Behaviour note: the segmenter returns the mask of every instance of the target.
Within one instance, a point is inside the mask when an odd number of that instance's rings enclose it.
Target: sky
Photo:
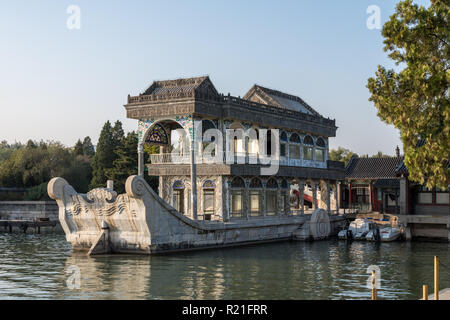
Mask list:
[[[124,107],[128,94],[137,95],[145,90],[153,81],[208,75],[219,92],[242,97],[255,83],[299,96],[325,117],[336,119],[338,130],[335,138],[330,138],[330,148],[344,147],[360,154],[393,153],[396,146],[402,147],[398,130],[381,122],[374,106],[368,99],[367,79],[375,75],[378,64],[389,68],[394,66],[383,50],[383,40],[380,29],[369,29],[366,23],[370,15],[366,9],[373,4],[380,8],[381,25],[393,14],[397,0],[356,0],[278,1],[252,0],[242,1],[228,0],[154,1],[52,0],[30,1],[17,0],[0,2],[0,140],[25,142],[29,139],[57,140],[70,147],[80,138],[90,136],[95,144],[105,121],[122,121],[125,131],[137,130],[137,120],[127,119]],[[71,4],[80,8],[80,29],[69,29],[66,22],[73,14],[66,11]],[[429,1],[415,1],[428,6]]]

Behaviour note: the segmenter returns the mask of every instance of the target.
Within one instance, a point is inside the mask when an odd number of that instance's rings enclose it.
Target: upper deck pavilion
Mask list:
[[[141,94],[137,96],[128,96],[128,100],[125,106],[128,118],[140,120],[155,118],[191,115],[202,118],[209,118],[230,119],[254,123],[259,125],[291,130],[300,130],[315,135],[327,137],[335,137],[337,128],[334,120],[322,116],[315,110],[299,97],[263,87],[255,84],[243,98],[221,94],[216,89],[208,76],[162,81],[156,81]]]

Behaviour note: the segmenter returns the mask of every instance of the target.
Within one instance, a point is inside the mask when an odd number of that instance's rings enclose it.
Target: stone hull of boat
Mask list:
[[[259,219],[239,220],[228,222],[203,221],[193,220],[178,212],[155,193],[141,176],[130,176],[126,183],[126,194],[117,195],[113,190],[105,188],[94,189],[86,194],[79,194],[63,178],[53,178],[49,184],[48,189],[49,196],[57,201],[59,208],[59,219],[66,236],[67,241],[71,243],[74,250],[89,251],[90,254],[125,253],[150,254],[199,249],[233,246],[291,239],[297,240],[324,239],[335,233],[346,222],[343,216],[331,216],[322,209],[317,209],[312,215],[268,217]]]

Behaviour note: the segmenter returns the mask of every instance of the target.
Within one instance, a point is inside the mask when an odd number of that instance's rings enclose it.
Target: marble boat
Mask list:
[[[117,253],[151,254],[189,250],[213,248],[286,240],[317,240],[324,239],[335,233],[345,222],[344,216],[330,215],[323,209],[316,209],[313,214],[277,217],[268,219],[238,220],[226,222],[193,220],[180,213],[158,196],[141,176],[130,176],[126,182],[126,194],[118,194],[110,188],[97,188],[85,194],[79,194],[62,178],[53,178],[48,185],[48,192],[51,198],[57,201],[59,208],[59,219],[66,236],[67,241],[71,243],[74,251],[87,251],[88,255]]]

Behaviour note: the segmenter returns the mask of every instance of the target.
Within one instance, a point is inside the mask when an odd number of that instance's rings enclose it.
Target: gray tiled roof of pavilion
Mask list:
[[[393,179],[397,178],[396,170],[399,164],[403,163],[403,157],[374,158],[359,158],[353,157],[350,161],[346,168],[346,179]]]
[[[305,113],[322,117],[319,113],[315,110],[302,99],[300,97],[282,92],[277,90],[271,89],[255,84],[246,94],[243,98],[244,99],[275,106],[280,108],[298,111]]]
[[[145,90],[137,96],[128,95],[126,107],[128,118],[137,119],[146,119],[173,114],[179,115],[192,114],[196,116],[216,117],[222,117],[271,126],[280,126],[286,129],[296,130],[300,126],[309,133],[321,136],[334,137],[337,129],[335,120],[323,117],[298,97],[277,91],[258,86],[252,87],[263,93],[254,95],[248,99],[221,94],[216,89],[207,75],[202,77],[184,78],[172,80],[155,81]]]
[[[215,94],[218,94],[208,76],[201,76],[203,77],[182,78],[173,80],[155,81],[152,84],[142,95],[166,95],[171,94],[191,92],[195,91],[205,83],[210,87]]]

